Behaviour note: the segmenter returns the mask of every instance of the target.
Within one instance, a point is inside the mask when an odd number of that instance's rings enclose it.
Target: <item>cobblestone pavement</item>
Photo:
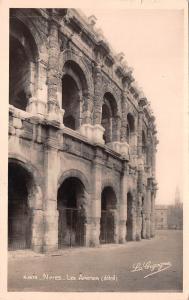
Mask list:
[[[162,291],[170,291],[177,292],[182,290],[182,231],[158,231],[155,238],[150,240],[143,240],[140,242],[129,242],[124,245],[107,245],[96,248],[91,248],[69,249],[58,251],[50,255],[41,255],[35,254],[29,251],[18,251],[9,253],[8,284],[9,291],[22,291],[75,292],[96,292],[94,291],[109,292]],[[155,265],[153,264],[167,263],[162,265]],[[143,264],[143,266],[138,264],[139,263]]]

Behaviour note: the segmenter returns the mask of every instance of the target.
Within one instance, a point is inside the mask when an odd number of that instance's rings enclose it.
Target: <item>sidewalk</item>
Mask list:
[[[148,243],[149,243],[149,241],[158,239],[158,236],[156,236],[152,239],[148,239],[148,240],[143,239],[140,241],[131,241],[127,242],[124,244],[100,244],[99,246],[95,247],[66,247],[52,252],[46,253],[36,253],[33,251],[29,249],[18,250],[10,251],[8,253],[8,259],[17,259],[30,258],[34,257],[35,258],[39,257],[58,256],[63,256],[67,255],[71,253],[73,254],[82,253],[96,252],[97,251],[116,250],[122,248],[137,248]]]

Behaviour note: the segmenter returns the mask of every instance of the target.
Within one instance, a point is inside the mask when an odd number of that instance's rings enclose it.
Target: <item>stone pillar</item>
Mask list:
[[[27,109],[27,111],[35,115],[39,115],[43,116],[46,115],[47,111],[47,87],[46,83],[47,79],[47,62],[44,61],[40,59],[38,62],[38,75],[37,92],[36,97],[32,97],[29,99],[29,103]]]
[[[31,210],[31,222],[32,226],[31,231],[32,235],[31,240],[31,249],[35,252],[43,252],[43,235],[44,235],[43,210],[39,209],[35,209]]]
[[[103,98],[102,91],[102,73],[101,68],[99,64],[97,64],[94,68],[94,108],[93,115],[94,133],[94,140],[97,144],[98,143],[104,144],[103,135],[105,129],[103,128],[101,124],[102,112],[102,96]]]
[[[136,240],[137,232],[137,216],[136,203],[136,199],[135,197],[137,196],[133,195],[132,211],[132,240],[134,241]]]
[[[156,193],[152,192],[151,205],[151,232],[150,236],[153,237],[155,236],[155,194]]]
[[[146,208],[147,202],[146,197],[146,193],[143,192],[143,199],[142,214],[142,238],[145,239],[146,239],[147,235],[146,219]]]
[[[120,138],[121,124],[121,118],[119,115],[117,116],[114,118],[113,117],[112,124],[113,122],[112,126],[113,130],[112,131],[112,140],[118,142],[120,142]]]
[[[121,105],[122,111],[121,124],[120,137],[120,141],[122,142],[126,142],[127,130],[127,92],[125,91],[123,91],[122,96],[122,100],[121,104],[123,105]]]
[[[63,121],[63,115],[64,111],[60,108],[58,100],[58,91],[59,93],[58,86],[59,82],[58,75],[59,68],[58,63],[58,59],[60,52],[60,47],[58,39],[58,26],[59,26],[56,21],[52,18],[51,18],[49,26],[50,26],[49,33],[49,51],[48,72],[48,119],[52,121],[56,121],[62,123]]]
[[[58,147],[57,142],[58,144],[58,135],[56,127],[50,126],[46,129],[48,130],[47,144],[45,148],[44,155],[44,203],[43,207],[44,211],[44,240],[43,251],[45,252],[55,250],[58,248],[58,221],[57,198],[57,180],[59,168]]]
[[[124,89],[122,96],[122,103],[121,108],[122,112],[121,116],[120,133],[120,153],[124,158],[129,159],[129,145],[126,140],[127,130],[127,93]]]
[[[114,223],[114,230],[113,228],[114,234],[114,241],[112,241],[116,244],[120,243],[119,242],[119,222],[118,213],[117,209],[115,209],[111,211],[112,215],[113,215]]]
[[[142,201],[142,196],[140,192],[138,195],[138,202],[136,214],[137,231],[136,236],[136,240],[139,241],[141,240],[142,223],[142,205],[141,207]]]
[[[94,125],[97,124],[101,124],[101,120],[102,106],[102,96],[103,98],[102,91],[102,73],[100,65],[97,64],[94,68],[94,106],[93,119]]]
[[[150,222],[151,216],[151,189],[148,185],[147,189],[146,202],[147,200],[146,207],[146,238],[149,239],[151,235],[151,226]]]
[[[123,163],[123,172],[121,176],[121,193],[120,202],[119,221],[119,243],[123,244],[124,243],[126,242],[126,233],[127,235],[126,229],[127,211],[127,173],[126,175],[127,169],[127,163],[125,160]]]
[[[143,113],[142,109],[140,109],[138,115],[138,130],[137,145],[137,152],[140,166],[142,164],[143,166],[142,157],[142,127]]]
[[[82,125],[83,124],[92,124],[92,117],[93,105],[93,101],[94,95],[93,95],[89,93],[85,94],[84,96],[83,113]]]
[[[57,75],[57,99],[59,107],[62,109],[62,103],[63,105],[62,100],[62,81],[63,75],[64,75],[62,71],[59,70],[58,74]],[[62,58],[63,60],[63,55]],[[63,118],[62,121],[63,123]]]
[[[93,103],[93,99],[95,97],[91,94],[86,94],[84,97],[83,111],[82,118],[82,124],[80,128],[79,127],[79,132],[83,135],[88,138],[89,141],[94,142],[96,138],[95,133],[94,127],[92,124],[92,119]]]
[[[90,214],[88,217],[88,227],[90,227],[90,243],[89,241],[90,246],[98,246],[99,244],[100,228],[101,208],[101,197],[102,177],[102,169],[98,155],[98,148],[97,150],[96,157],[93,163],[92,172],[93,183],[92,186],[93,188],[91,196],[91,207]]]
[[[128,159],[128,149],[129,145],[125,142],[121,142],[120,140],[121,128],[121,117],[119,116],[116,117],[110,120],[112,120],[113,127],[112,142],[107,144],[113,150],[121,154],[123,157]]]
[[[142,212],[142,233],[141,237],[144,239],[146,239],[146,216],[145,212]]]
[[[152,147],[152,176],[155,177],[156,169],[156,152],[157,152],[155,143],[153,140]]]

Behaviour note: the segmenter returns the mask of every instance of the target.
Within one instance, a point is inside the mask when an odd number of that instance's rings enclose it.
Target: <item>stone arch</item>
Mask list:
[[[113,189],[111,185],[104,185],[101,192],[101,208],[100,229],[100,234],[99,239],[101,244],[108,243],[117,243],[118,241],[118,225],[117,196],[114,189]]]
[[[60,248],[66,246],[72,247],[73,246],[84,246],[86,243],[86,224],[88,212],[89,199],[89,195],[86,189],[88,186],[88,182],[84,175],[80,171],[71,169],[63,173],[58,182],[59,187],[57,191],[57,208],[59,212],[58,229],[58,243]]]
[[[113,87],[110,84],[106,85],[106,84],[103,86],[102,95],[105,95],[107,93],[111,94],[115,100],[117,108],[117,115],[121,117],[121,95],[118,95],[118,93],[116,93]]]
[[[29,110],[29,102],[32,97],[36,97],[37,93],[38,85],[38,69],[39,53],[39,49],[34,37],[27,25],[15,16],[10,19],[10,49],[9,53],[10,57],[10,65],[9,78],[10,76],[9,85],[9,100],[11,104],[18,108],[22,110]]]
[[[65,180],[66,179],[70,177],[74,177],[79,179],[83,184],[87,193],[90,194],[91,190],[91,187],[89,182],[87,178],[80,170],[75,169],[71,169],[66,171],[59,177],[58,182],[58,189]]]
[[[66,49],[60,54],[59,65],[59,72],[62,73],[63,68],[66,62],[68,61],[72,61],[76,63],[80,68],[85,76],[87,84],[88,90],[89,95],[93,95],[94,91],[94,87],[92,77],[92,75],[87,65],[82,57],[77,54],[72,50]]]
[[[39,53],[39,59],[41,59],[45,61],[47,61],[47,40],[42,36],[34,23],[30,17],[26,17],[27,13],[27,12],[23,14],[21,10],[17,10],[13,9],[12,11],[12,15],[15,17],[27,27],[34,39],[38,49]]]
[[[132,138],[132,134],[135,133],[135,122],[133,114],[131,114],[130,111],[127,115],[127,134],[126,132],[127,137],[125,138],[127,138],[127,142],[130,143]]]
[[[109,92],[107,92],[103,95],[102,106],[102,111],[101,124],[104,128],[105,129],[103,139],[104,137],[105,143],[109,143],[120,140],[119,139],[119,131],[121,124],[121,119],[119,115],[118,114],[118,108],[116,100],[113,94]]]
[[[119,200],[119,195],[120,191],[119,187],[116,183],[115,180],[111,179],[112,178],[108,178],[104,180],[103,179],[101,186],[101,193],[105,187],[108,186],[112,188],[117,198],[117,205]]]
[[[127,116],[129,113],[132,117],[134,121],[134,128],[136,132],[137,130],[137,124],[138,126],[137,122],[138,120],[137,116],[138,118],[138,113],[135,109],[134,106],[133,106],[129,103],[128,102],[127,109]]]
[[[92,93],[91,91],[92,87],[91,87],[89,74],[87,73],[86,68],[78,59],[78,57],[74,58],[75,59],[68,57],[64,62],[62,72],[62,107],[65,112],[63,120],[64,124],[68,127],[75,130],[80,128],[81,124],[85,123],[85,116],[84,112],[88,111],[88,112],[92,113],[93,107],[93,103],[91,97]],[[74,120],[75,126],[71,127],[70,123],[66,121],[71,115]]]
[[[43,181],[42,175],[41,173],[35,165],[31,163],[32,162],[21,155],[13,152],[10,152],[9,154],[9,158],[8,158],[10,162],[14,162],[14,161],[21,165],[23,167],[32,175],[34,179],[35,185],[41,187],[42,189]]]
[[[134,114],[129,111],[127,114],[127,119],[126,136],[126,140],[130,147],[129,148],[130,154],[136,154],[137,152],[137,137],[136,122],[136,118]]]
[[[33,248],[35,245],[35,238],[36,234],[34,221],[35,217],[35,211],[39,212],[39,210],[42,210],[42,195],[41,186],[39,186],[36,180],[36,169],[22,161],[17,159],[15,158],[9,158],[8,187],[8,224],[8,231],[9,249],[14,250],[18,249]]]

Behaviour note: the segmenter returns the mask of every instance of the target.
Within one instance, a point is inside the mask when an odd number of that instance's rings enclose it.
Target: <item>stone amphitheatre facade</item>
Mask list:
[[[9,90],[9,158],[8,209],[8,232],[9,250],[30,248],[37,252],[53,251],[66,246],[78,246],[93,247],[106,243],[124,243],[131,241],[154,237],[156,180],[155,175],[155,159],[157,142],[155,120],[148,101],[141,90],[137,86],[132,74],[132,70],[124,61],[122,53],[115,54],[101,33],[95,29],[95,16],[86,17],[80,11],[73,9],[10,9],[10,67]]]

